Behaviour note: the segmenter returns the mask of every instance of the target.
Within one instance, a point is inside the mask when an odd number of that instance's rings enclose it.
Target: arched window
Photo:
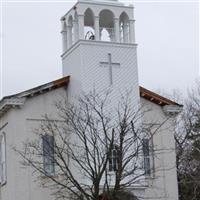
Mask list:
[[[116,144],[114,145],[113,146],[111,150],[111,152],[109,156],[109,171],[114,171],[114,172],[118,170],[119,168],[119,148]]]
[[[114,22],[114,17],[113,13],[109,10],[102,10],[99,15],[99,19],[100,35],[100,40],[105,41],[115,41],[115,37]]]
[[[128,43],[130,39],[130,35],[129,30],[130,30],[129,23],[129,19],[128,15],[124,12],[120,15],[120,42],[124,43]]]
[[[1,185],[6,183],[6,138],[5,133],[4,133],[0,135],[0,181]]]
[[[88,40],[95,40],[94,22],[94,15],[91,9],[89,8],[85,11],[84,18],[84,31],[85,39]]]
[[[73,43],[73,39],[74,37],[73,34],[74,36],[73,22],[73,17],[70,15],[68,19],[68,25],[67,23],[68,27],[68,33],[67,31],[68,35],[68,41],[70,47]]]

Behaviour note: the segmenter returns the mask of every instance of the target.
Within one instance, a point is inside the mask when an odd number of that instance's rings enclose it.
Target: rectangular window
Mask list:
[[[114,145],[111,151],[111,155],[109,155],[109,171],[116,171],[118,170],[119,160],[119,153],[118,146],[116,145]]]
[[[142,144],[144,159],[144,171],[145,175],[149,175],[151,174],[151,170],[150,157],[150,150],[149,143],[149,139],[144,139],[142,140]]]
[[[4,132],[1,136],[0,134],[0,181],[1,185],[5,184],[6,182],[6,143],[5,134]]]
[[[54,137],[46,134],[47,135],[42,136],[43,155],[43,162],[44,170],[47,175],[53,175],[55,171],[54,149]]]

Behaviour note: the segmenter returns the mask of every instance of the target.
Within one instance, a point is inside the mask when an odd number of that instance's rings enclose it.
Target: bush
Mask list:
[[[99,196],[99,200],[138,200],[138,199],[135,195],[128,191],[126,191],[122,190],[124,191],[113,192],[115,191],[106,192],[102,194]]]

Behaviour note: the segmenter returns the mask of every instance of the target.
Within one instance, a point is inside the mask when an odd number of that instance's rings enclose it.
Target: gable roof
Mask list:
[[[19,98],[28,97],[32,96],[46,92],[47,92],[54,89],[59,88],[63,86],[67,86],[69,82],[70,78],[70,76],[66,76],[68,77],[64,77],[60,79],[58,79],[53,81],[33,88],[16,94],[3,97],[1,101],[0,100],[0,104],[4,99],[13,98],[11,97]]]
[[[27,98],[42,94],[52,90],[66,86],[68,86],[70,80],[70,76],[67,76],[56,80],[39,86],[22,92],[16,94],[3,97],[0,101],[0,117],[12,107],[14,106],[18,106],[23,105],[25,101]],[[170,105],[174,105],[182,107],[183,106],[179,104],[155,93],[140,86],[139,88],[140,96],[145,99],[161,106]]]
[[[179,104],[178,103],[167,98],[160,95],[145,88],[141,86],[139,86],[140,96],[145,99],[161,106],[170,105],[175,105],[181,107],[183,107],[183,105]]]
[[[16,94],[3,97],[0,101],[0,117],[12,107],[16,106],[20,106],[24,104],[24,103],[27,98],[42,94],[47,92],[61,87],[68,86],[70,78],[70,76],[68,76],[45,84],[39,86],[22,92]]]

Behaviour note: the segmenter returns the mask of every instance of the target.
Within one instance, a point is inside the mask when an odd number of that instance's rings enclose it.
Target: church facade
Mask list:
[[[56,114],[56,109],[52,104],[62,96],[66,95],[70,98],[74,96],[78,96],[82,92],[88,93],[95,88],[98,91],[112,89],[112,100],[113,104],[117,104],[121,93],[128,90],[131,91],[131,102],[136,106],[140,104],[151,107],[151,111],[144,116],[144,121],[157,121],[161,122],[166,119],[165,128],[153,137],[153,146],[161,151],[157,155],[153,155],[149,162],[155,169],[152,174],[144,177],[146,185],[136,186],[129,189],[143,199],[178,200],[178,189],[176,169],[176,165],[175,142],[173,132],[173,121],[176,116],[181,110],[181,105],[144,88],[139,85],[138,77],[137,54],[137,44],[135,43],[134,14],[132,5],[125,5],[115,0],[99,1],[101,0],[79,0],[61,19],[62,26],[63,52],[62,56],[63,70],[63,76],[62,78],[17,94],[5,97],[0,102],[0,171],[1,173],[0,200],[39,200],[37,199],[49,200],[54,199],[49,188],[42,187],[42,183],[46,178],[37,178],[30,168],[25,168],[20,164],[21,159],[12,148],[15,147],[21,148],[23,143],[28,138],[33,138],[33,129],[43,120],[42,115],[47,114],[53,119],[60,120]]]

